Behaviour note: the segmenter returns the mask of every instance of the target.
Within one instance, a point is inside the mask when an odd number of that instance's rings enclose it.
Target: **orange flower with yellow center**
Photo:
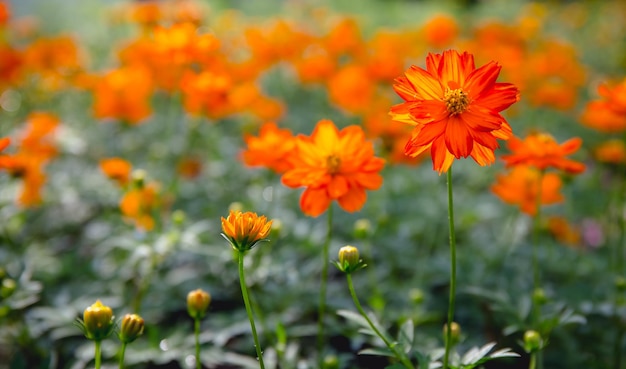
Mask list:
[[[412,65],[402,77],[395,79],[394,91],[406,101],[392,107],[390,113],[393,120],[414,125],[412,136],[405,148],[405,154],[414,157],[430,149],[434,169],[440,173],[448,171],[454,159],[471,156],[480,166],[489,165],[495,161],[494,150],[499,147],[497,139],[506,140],[512,136],[512,131],[507,121],[499,113],[519,100],[519,91],[513,84],[496,82],[502,66],[493,61],[477,69],[475,68],[473,55],[466,52],[460,53],[454,50],[448,50],[441,54],[428,54],[426,62],[426,70]]]
[[[227,218],[222,217],[221,222],[223,231],[222,236],[230,242],[233,248],[240,252],[244,252],[251,249],[259,242],[266,240],[270,232],[273,221],[269,221],[265,216],[259,216],[255,213],[251,212],[244,212],[231,210]]]
[[[516,137],[511,138],[508,142],[508,147],[512,154],[501,156],[506,163],[507,167],[518,165],[529,165],[541,170],[551,167],[565,171],[572,174],[577,174],[585,171],[585,164],[567,158],[565,157],[576,152],[582,146],[582,140],[579,138],[573,138],[559,145],[551,135],[544,133],[536,133],[528,136],[523,140]]]
[[[374,149],[371,142],[366,141],[362,128],[358,126],[349,126],[340,131],[331,120],[323,120],[318,123],[310,137],[301,135],[296,138],[296,150],[292,159],[292,168],[282,175],[282,183],[291,188],[306,187],[300,199],[300,205],[303,212],[311,216],[319,216],[329,207],[332,200],[337,200],[341,208],[349,212],[354,212],[360,210],[366,201],[366,190],[376,190],[382,185],[383,178],[379,173],[386,162],[382,159],[374,156]]]
[[[540,192],[542,205],[554,204],[563,201],[563,197],[559,191],[562,184],[560,177],[554,173],[546,173],[542,175],[540,171],[532,167],[526,166],[515,166],[510,172],[504,175],[498,175],[495,183],[491,188],[492,192],[498,196],[505,203],[518,205],[523,212],[531,216],[535,215],[537,211],[537,198]],[[538,186],[541,179],[541,187]]]

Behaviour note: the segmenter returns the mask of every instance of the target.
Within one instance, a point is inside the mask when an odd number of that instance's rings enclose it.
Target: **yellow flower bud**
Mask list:
[[[335,264],[338,268],[340,270],[345,273],[352,273],[352,272],[365,267],[365,265],[360,258],[359,252],[357,248],[353,246],[348,245],[341,248],[338,253],[338,260]]]
[[[460,341],[461,337],[461,328],[459,324],[455,322],[451,322],[451,332],[450,336],[452,345],[455,345]],[[448,339],[447,338],[447,324],[444,324],[443,332],[444,334],[444,338]]]
[[[187,298],[187,307],[189,315],[194,319],[199,319],[203,318],[207,310],[211,300],[210,294],[200,289],[198,289],[188,293]]]
[[[370,221],[367,219],[358,219],[354,224],[354,234],[355,238],[359,239],[363,239],[367,238],[371,231],[372,226]]]
[[[16,281],[10,278],[5,278],[4,280],[3,278],[0,287],[0,299],[4,299],[10,297],[15,291],[17,287]]]
[[[529,330],[524,333],[524,349],[529,353],[539,350],[543,345],[541,336],[537,331]]]
[[[119,334],[119,339],[124,343],[130,343],[143,334],[144,326],[144,320],[139,315],[135,314],[127,314],[123,317]]]
[[[113,313],[111,308],[102,304],[100,300],[97,300],[94,304],[85,309],[83,315],[83,321],[85,334],[87,338],[94,340],[99,341],[109,336],[112,331],[114,326]]]

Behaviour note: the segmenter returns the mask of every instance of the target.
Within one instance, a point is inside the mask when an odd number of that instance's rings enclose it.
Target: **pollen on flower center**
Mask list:
[[[329,155],[326,159],[326,166],[327,170],[330,174],[334,174],[338,172],[341,165],[341,158],[334,154],[333,155]]]
[[[462,113],[466,110],[469,104],[469,99],[467,94],[463,90],[459,88],[460,89],[447,89],[444,95],[444,103],[445,101],[447,111],[454,115]]]

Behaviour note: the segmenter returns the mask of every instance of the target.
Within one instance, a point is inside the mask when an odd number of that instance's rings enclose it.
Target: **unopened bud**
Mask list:
[[[0,298],[4,299],[10,297],[15,291],[17,287],[16,281],[10,278],[6,278],[2,280],[0,288]]]
[[[113,313],[111,308],[102,304],[100,300],[97,300],[94,304],[85,309],[83,315],[84,332],[87,338],[94,340],[99,341],[109,336],[112,331],[114,326]]]
[[[186,219],[186,215],[184,211],[180,210],[177,210],[172,213],[172,220],[174,224],[178,226],[182,225],[185,221]]]
[[[144,320],[139,315],[135,314],[127,314],[123,317],[119,334],[119,339],[124,343],[128,343],[132,342],[136,339],[143,334],[144,326]]]
[[[141,169],[137,169],[133,171],[131,175],[133,184],[136,188],[140,188],[140,189],[144,187],[146,178],[147,177],[147,173],[145,170]]]
[[[335,264],[338,268],[340,270],[345,273],[351,273],[355,271],[364,267],[365,265],[360,258],[359,252],[357,248],[353,246],[348,245],[341,248],[338,253],[338,260]]]
[[[231,211],[235,211],[235,212],[239,211],[243,211],[244,206],[243,205],[241,202],[233,202],[229,205],[228,210]]]
[[[424,293],[421,289],[417,288],[412,288],[409,292],[409,297],[412,303],[416,304],[420,304],[423,303],[425,298]]]
[[[538,288],[533,291],[533,302],[538,305],[542,305],[546,303],[548,299],[545,292],[542,288]]]
[[[455,345],[460,341],[461,337],[461,328],[459,324],[455,322],[452,322],[450,328],[450,333],[451,345]],[[444,340],[447,340],[448,331],[448,327],[447,322],[444,326],[443,330],[444,336]]]
[[[187,307],[189,315],[194,319],[199,319],[203,318],[207,310],[211,300],[210,294],[200,289],[198,289],[188,293],[187,298]]]
[[[367,219],[358,219],[354,224],[354,237],[357,239],[364,239],[368,237],[371,231],[372,226],[370,221]]]
[[[616,288],[620,291],[622,291],[626,290],[626,278],[625,278],[622,276],[617,276],[614,281],[614,284]]]
[[[328,355],[324,357],[323,368],[324,369],[339,369],[340,365],[338,357],[335,355]]]
[[[529,353],[536,351],[541,349],[542,343],[542,339],[540,335],[537,331],[533,330],[529,330],[524,333],[524,349]]]

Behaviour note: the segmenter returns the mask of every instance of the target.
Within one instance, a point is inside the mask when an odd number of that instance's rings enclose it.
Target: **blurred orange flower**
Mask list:
[[[599,161],[605,163],[611,164],[615,164],[626,163],[626,145],[623,140],[615,139],[606,141],[594,149],[594,154],[595,158]]]
[[[65,86],[65,84],[73,82],[71,80],[82,68],[77,44],[71,36],[58,36],[38,39],[26,47],[23,52],[24,68],[31,73],[39,75],[43,80],[38,83],[49,89],[57,89]]]
[[[612,133],[621,132],[626,129],[626,77],[620,83],[610,86],[607,84],[601,84],[598,88],[600,99],[589,102],[586,106],[581,118],[582,124],[602,132]]]
[[[581,147],[583,141],[579,138],[573,138],[559,145],[551,135],[544,133],[535,133],[527,136],[524,140],[514,137],[509,140],[507,145],[511,153],[507,155],[501,155],[507,167],[519,165],[529,165],[541,170],[551,167],[573,174],[577,174],[585,171],[585,164],[566,158],[566,156],[573,154]]]
[[[247,134],[243,137],[247,146],[247,150],[243,151],[242,156],[244,163],[249,166],[264,166],[278,173],[283,173],[292,168],[289,160],[296,147],[295,138],[290,130],[286,129],[279,129],[275,122],[269,122],[262,125],[258,137]]]
[[[559,191],[562,184],[560,177],[554,173],[542,173],[538,170],[529,166],[520,165],[514,167],[506,174],[501,174],[497,176],[495,184],[491,186],[491,191],[506,203],[520,206],[521,211],[529,215],[534,216],[537,211],[537,198],[540,188],[541,194],[541,205],[547,205],[562,202],[564,198]],[[538,186],[541,179],[541,187]]]
[[[122,214],[138,228],[144,230],[148,231],[153,229],[155,225],[153,214],[159,207],[159,189],[157,183],[150,183],[145,185],[134,188],[126,192],[122,198],[119,204]]]
[[[442,48],[451,45],[455,40],[459,32],[459,28],[455,19],[448,15],[438,14],[428,20],[423,27],[424,39],[429,46],[436,48]]]
[[[10,138],[6,137],[2,137],[4,138],[0,138],[0,152],[1,152],[7,147],[8,147],[11,141]]]
[[[467,52],[459,53],[453,49],[440,54],[429,54],[426,61],[427,70],[412,65],[403,76],[396,79],[395,90],[405,102],[392,107],[390,114],[394,120],[415,126],[412,135],[405,149],[405,154],[415,157],[430,149],[434,169],[440,173],[447,172],[454,159],[471,156],[480,166],[489,165],[495,161],[494,150],[499,147],[497,139],[509,139],[512,135],[512,130],[507,121],[499,113],[520,99],[518,89],[510,83],[496,83],[501,68],[499,64],[492,61],[476,70],[473,56]]]
[[[355,64],[351,64],[342,68],[333,75],[328,82],[329,94],[330,100],[334,103],[350,112],[354,113],[363,111],[370,104],[374,94],[375,88],[373,79],[370,77],[366,68],[360,65]]]
[[[129,67],[122,67],[122,68],[110,71],[101,77],[99,81],[94,87],[94,115],[98,118],[115,118],[131,124],[136,124],[151,114],[151,110],[149,99],[152,93],[152,83],[151,78],[148,72],[141,68]]]
[[[282,175],[282,183],[291,188],[306,187],[300,199],[300,207],[305,214],[315,217],[323,213],[330,205],[332,200],[337,200],[341,208],[349,212],[354,212],[360,210],[366,201],[366,190],[376,190],[382,185],[383,178],[379,173],[385,164],[384,160],[374,156],[373,144],[365,140],[365,135],[360,126],[349,126],[340,131],[331,120],[320,120],[310,137],[299,135],[296,139],[296,150],[293,156],[293,167]]]
[[[121,158],[114,157],[116,158],[109,158],[100,160],[100,168],[104,174],[119,185],[123,187],[129,182],[132,165],[127,161]]]
[[[580,247],[581,243],[582,237],[580,229],[572,225],[566,218],[559,216],[553,216],[548,219],[547,227],[557,241],[568,246]]]

